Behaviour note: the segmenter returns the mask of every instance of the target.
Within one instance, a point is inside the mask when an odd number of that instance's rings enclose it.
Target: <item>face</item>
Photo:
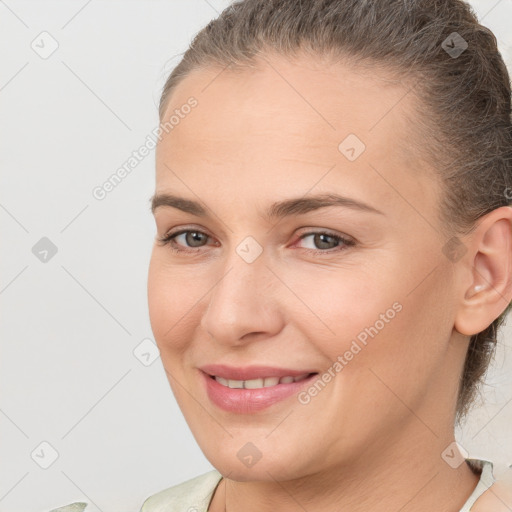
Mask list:
[[[406,88],[386,81],[384,76],[340,64],[328,66],[304,57],[292,62],[271,56],[256,69],[236,71],[211,68],[193,72],[173,91],[163,122],[177,111],[186,112],[157,146],[154,209],[157,231],[149,272],[148,290],[151,325],[172,390],[199,445],[212,464],[231,479],[248,480],[290,479],[364,461],[392,446],[408,451],[407,438],[418,444],[432,442],[432,431],[416,418],[428,416],[431,429],[444,430],[450,422],[466,345],[454,342],[453,320],[456,307],[453,289],[453,266],[442,250],[444,243],[437,217],[440,189],[432,171],[419,165],[412,151],[403,151],[412,132],[413,101]],[[182,108],[192,96],[198,103],[192,108]]]

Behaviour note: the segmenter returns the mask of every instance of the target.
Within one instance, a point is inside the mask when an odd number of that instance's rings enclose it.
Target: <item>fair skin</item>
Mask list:
[[[503,311],[512,297],[512,209],[504,206],[483,217],[472,234],[460,239],[467,251],[454,263],[442,251],[446,242],[437,215],[441,185],[430,170],[395,148],[411,134],[406,120],[415,100],[400,84],[385,84],[373,75],[343,64],[328,67],[305,55],[293,63],[277,56],[267,57],[257,70],[231,71],[212,67],[191,73],[177,86],[168,103],[165,120],[192,95],[199,103],[157,146],[155,195],[170,194],[201,203],[207,215],[196,215],[162,203],[154,211],[158,238],[185,228],[205,234],[175,237],[176,254],[169,245],[155,242],[149,271],[148,294],[152,328],[172,390],[203,453],[224,476],[210,504],[210,512],[296,511],[407,512],[458,511],[479,481],[464,462],[453,468],[440,456],[452,442],[457,387],[470,335],[485,329]],[[353,340],[397,302],[402,307],[310,402],[303,405],[294,395],[253,414],[226,412],[209,399],[198,367],[212,363],[240,366],[256,364],[325,372],[350,348]],[[266,209],[274,202],[326,193],[342,195],[371,206],[380,213],[344,206],[330,206],[280,218],[265,218]],[[367,148],[352,162],[339,151],[338,145],[352,132]],[[250,264],[237,253],[237,246],[250,235],[264,251]],[[248,468],[236,453],[250,441],[262,457]],[[326,232],[356,241],[352,246],[310,234]]]

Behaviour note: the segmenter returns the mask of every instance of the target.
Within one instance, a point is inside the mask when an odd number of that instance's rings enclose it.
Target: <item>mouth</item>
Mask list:
[[[214,405],[228,412],[239,414],[256,413],[288,398],[297,394],[317,376],[319,372],[269,367],[265,366],[254,366],[242,368],[238,368],[221,365],[210,365],[199,368],[205,387],[208,398]]]

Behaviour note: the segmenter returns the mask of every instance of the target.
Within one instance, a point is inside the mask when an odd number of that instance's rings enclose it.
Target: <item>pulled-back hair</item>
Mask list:
[[[379,66],[394,73],[399,84],[412,84],[416,98],[417,117],[413,131],[417,136],[406,142],[434,169],[443,186],[438,216],[446,237],[470,234],[480,217],[499,207],[512,204],[512,146],[510,77],[498,49],[496,38],[490,30],[479,23],[472,7],[460,0],[244,0],[233,3],[198,33],[166,81],[161,97],[159,112],[162,120],[171,94],[178,84],[192,71],[213,66],[240,68],[255,65],[261,56],[276,54],[291,58],[305,52],[311,55],[343,59],[364,65]],[[498,331],[510,309],[509,303],[504,312],[483,331],[471,337],[458,392],[456,410],[458,422],[469,412],[495,351]]]

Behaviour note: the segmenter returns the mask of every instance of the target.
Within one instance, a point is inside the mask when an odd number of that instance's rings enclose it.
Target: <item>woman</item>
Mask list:
[[[454,424],[465,417],[494,350],[497,332],[512,299],[512,144],[509,77],[491,32],[479,24],[467,4],[459,0],[372,0],[247,0],[233,4],[198,34],[165,84],[160,106],[161,134],[156,157],[156,191],[151,203],[158,231],[149,271],[148,291],[151,324],[172,390],[197,442],[216,470],[147,498],[142,512],[183,511],[428,511],[508,510],[503,489],[494,486],[491,461],[469,460],[454,441]]]

